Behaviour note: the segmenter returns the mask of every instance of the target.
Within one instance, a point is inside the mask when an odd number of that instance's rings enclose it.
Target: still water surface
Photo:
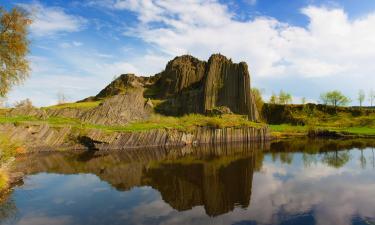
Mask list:
[[[118,153],[46,153],[26,156],[18,159],[18,169],[28,174],[23,183],[12,192],[0,205],[0,224],[41,224],[52,225],[81,224],[85,225],[96,224],[230,224],[242,225],[252,224],[375,224],[375,142],[370,140],[293,140],[262,145],[242,146],[221,146],[191,149],[182,149],[136,150]]]

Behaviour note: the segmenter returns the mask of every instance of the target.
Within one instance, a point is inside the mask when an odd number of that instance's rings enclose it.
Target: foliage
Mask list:
[[[320,96],[320,98],[323,104],[327,105],[338,106],[344,106],[348,104],[351,100],[347,97],[343,95],[340,91],[336,90],[332,91],[331,91],[324,93],[323,92]]]
[[[29,108],[33,107],[32,102],[31,100],[27,98],[27,99],[15,102],[15,108]]]
[[[261,111],[263,107],[264,103],[262,96],[262,91],[260,89],[256,88],[252,88],[251,91],[256,105],[258,110]]]
[[[272,104],[277,104],[278,102],[278,97],[273,93],[270,98],[269,103]]]
[[[15,156],[19,147],[20,146],[15,143],[10,141],[8,137],[2,134],[0,136],[0,164],[2,164],[6,162],[11,158]]]
[[[358,95],[358,101],[360,105],[361,107],[365,99],[365,92],[363,90],[359,90]]]
[[[57,94],[57,101],[59,105],[67,103],[67,98],[65,94],[61,91],[60,90]]]
[[[290,104],[292,101],[292,96],[291,94],[286,92],[282,90],[280,90],[280,92],[278,96],[273,93],[270,98],[269,104],[270,103],[271,104]]]
[[[0,169],[0,193],[1,195],[1,191],[5,190],[8,186],[8,179],[9,179],[7,174],[4,170]]]
[[[364,108],[359,109],[358,107],[337,107],[311,104],[301,105],[281,105],[265,104],[263,108],[263,117],[267,122],[272,124],[270,126],[272,131],[286,134],[307,133],[308,129],[312,127],[315,129],[333,131],[350,134],[359,135],[375,135],[375,110]]]
[[[371,108],[373,105],[374,107],[373,103],[374,105],[375,97],[375,91],[371,89],[369,93],[369,99]]]
[[[290,104],[292,102],[292,98],[291,94],[288,93],[283,91],[284,90],[281,90],[278,97],[279,101],[279,104]]]
[[[11,87],[20,83],[28,76],[29,70],[29,64],[26,58],[29,49],[29,42],[27,39],[27,28],[31,21],[28,17],[28,14],[23,10],[19,8],[15,8],[8,12],[0,7],[0,78],[0,97],[4,97],[11,88]]]

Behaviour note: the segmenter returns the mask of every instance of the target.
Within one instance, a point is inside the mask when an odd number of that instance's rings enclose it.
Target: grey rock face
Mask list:
[[[149,104],[145,104],[145,100],[143,97],[143,88],[135,88],[130,91],[120,94],[114,96],[107,99],[100,105],[85,112],[80,118],[81,120],[89,123],[107,125],[117,125],[126,124],[132,121],[142,120],[147,118],[151,115],[151,111],[149,108]]]

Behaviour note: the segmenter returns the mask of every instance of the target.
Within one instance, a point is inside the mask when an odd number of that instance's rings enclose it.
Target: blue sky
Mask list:
[[[31,51],[29,56],[32,66],[31,76],[23,85],[15,87],[8,96],[8,104],[28,97],[38,106],[48,105],[57,103],[57,93],[64,93],[72,102],[97,93],[116,76],[123,73],[135,73],[139,75],[150,76],[164,69],[166,63],[176,55],[191,54],[205,61],[213,53],[221,53],[237,62],[246,60],[250,69],[252,85],[264,90],[266,100],[273,92],[277,93],[282,89],[292,94],[297,104],[303,96],[312,101],[317,101],[320,93],[334,89],[340,90],[353,99],[352,105],[357,105],[356,96],[359,89],[366,90],[375,89],[375,66],[373,62],[375,52],[375,0],[356,0],[332,1],[310,0],[240,0],[236,1],[210,0],[84,0],[79,1],[57,0],[52,1],[0,0],[1,5],[8,9],[17,5],[26,9],[32,14],[34,22],[30,28]]]

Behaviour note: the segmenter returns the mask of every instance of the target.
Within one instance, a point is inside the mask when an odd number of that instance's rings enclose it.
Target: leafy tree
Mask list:
[[[58,104],[62,104],[67,103],[67,98],[65,94],[61,91],[60,90],[57,94]]]
[[[361,107],[363,102],[364,102],[365,98],[365,92],[363,90],[359,90],[358,95],[358,100],[360,104]]]
[[[28,99],[26,99],[19,101],[15,102],[14,105],[15,108],[29,108],[33,107],[32,101],[31,100],[27,98]]]
[[[29,75],[29,64],[26,58],[29,48],[29,42],[27,38],[27,29],[31,21],[25,11],[19,8],[15,8],[8,12],[1,7],[0,8],[0,97],[4,97],[14,84],[15,85],[19,84]]]
[[[372,107],[375,100],[375,92],[371,89],[369,93],[369,98],[371,108]]]
[[[273,93],[270,98],[269,103],[272,104],[277,104],[278,102],[278,97]]]
[[[323,103],[323,104],[335,106],[344,106],[348,104],[351,100],[347,97],[343,95],[340,91],[335,90],[333,91],[327,92],[320,95],[320,98]]]
[[[262,96],[262,90],[261,90],[257,88],[252,88],[251,91],[257,107],[257,109],[261,111],[263,107],[264,103]]]
[[[291,94],[288,93],[283,91],[284,90],[281,90],[278,97],[279,101],[279,104],[288,104],[292,102],[292,98]]]

